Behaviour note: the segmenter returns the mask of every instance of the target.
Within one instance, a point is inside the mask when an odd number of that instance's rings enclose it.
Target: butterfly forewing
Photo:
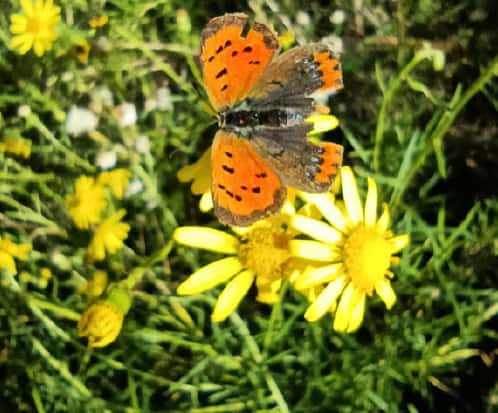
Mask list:
[[[207,25],[201,36],[201,53],[200,57],[205,85],[212,106],[218,112],[232,106],[247,96],[278,48],[278,41],[272,32],[264,25],[255,22],[245,35],[244,30],[248,20],[247,16],[239,14],[230,14],[212,19]]]

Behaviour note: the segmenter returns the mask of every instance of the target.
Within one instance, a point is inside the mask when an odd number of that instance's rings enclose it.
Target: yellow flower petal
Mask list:
[[[16,36],[11,40],[10,44],[12,48],[17,48],[24,44],[29,43],[31,47],[31,45],[33,41],[33,36],[29,34],[24,34]]]
[[[351,281],[346,287],[339,301],[338,307],[336,312],[334,321],[333,326],[334,330],[341,332],[345,332],[350,324],[351,318],[356,302],[356,296],[358,292],[353,283]]]
[[[368,176],[368,187],[366,199],[365,204],[365,216],[364,221],[366,226],[375,226],[377,219],[377,187],[376,183],[374,179]]]
[[[377,222],[377,226],[379,230],[384,232],[387,231],[390,225],[390,215],[389,211],[388,206],[385,202],[383,205],[383,212],[381,216]]]
[[[220,322],[225,320],[238,306],[240,302],[244,297],[246,295],[254,280],[254,275],[250,270],[245,270],[236,276],[228,283],[220,295],[216,303],[215,307],[211,316],[211,320],[214,322]]]
[[[391,309],[394,304],[395,304],[396,300],[396,295],[391,285],[390,281],[385,279],[376,283],[375,288],[376,293],[378,294],[381,299],[385,304],[387,309]]]
[[[327,283],[333,280],[339,276],[344,274],[344,267],[342,263],[336,263],[320,267],[308,269],[298,276],[295,284],[295,289],[302,290],[311,288],[317,285]]]
[[[393,249],[392,248],[391,254],[394,254],[398,252],[404,248],[409,244],[409,236],[406,234],[398,236],[397,236],[389,240],[389,241],[392,245]]]
[[[292,255],[310,260],[314,260],[323,262],[327,262],[334,261],[340,257],[339,252],[334,249],[330,246],[317,241],[305,240],[291,240],[289,243],[289,249]]]
[[[20,0],[21,6],[24,12],[27,16],[32,16],[34,12],[33,5],[32,1],[30,0]]]
[[[338,278],[332,282],[323,290],[312,304],[308,308],[304,316],[306,320],[311,322],[315,321],[319,319],[328,312],[335,301],[341,293],[347,280],[346,275]]]
[[[343,197],[347,212],[350,220],[353,224],[357,224],[363,221],[363,210],[355,178],[352,171],[350,167],[346,166],[341,168],[341,174]]]
[[[44,52],[44,46],[42,40],[38,39],[35,39],[33,46],[33,49],[36,55],[39,57],[43,56]]]
[[[348,327],[346,331],[349,333],[356,331],[360,327],[363,320],[365,311],[366,303],[366,294],[358,290],[357,289],[356,296],[356,300],[351,313],[350,320]]]
[[[197,195],[204,194],[202,193],[210,192],[211,188],[211,174],[205,172],[197,175],[196,177],[193,181],[191,186],[191,190],[192,194]]]
[[[317,113],[312,115],[305,119],[305,122],[313,124],[313,129],[307,135],[312,136],[319,134],[332,130],[338,127],[340,123],[337,117],[333,115],[327,114]]]
[[[290,218],[290,225],[297,230],[302,232],[319,241],[326,243],[335,243],[342,239],[342,234],[334,229],[330,226],[323,222],[301,215],[295,215]]]
[[[4,268],[6,270],[11,274],[16,274],[17,270],[15,262],[13,256],[6,252],[0,250],[0,274]]]
[[[173,239],[183,245],[226,254],[234,254],[238,252],[239,240],[233,236],[222,231],[206,227],[188,226],[176,228],[173,234]]]
[[[207,212],[213,209],[214,205],[213,204],[211,192],[207,192],[202,195],[200,200],[199,203],[199,208],[201,212]]]
[[[241,271],[243,267],[239,259],[235,257],[229,257],[213,262],[199,269],[195,272],[186,280],[178,286],[177,293],[181,295],[188,295],[197,294],[212,288],[221,283],[225,282],[233,276]]]

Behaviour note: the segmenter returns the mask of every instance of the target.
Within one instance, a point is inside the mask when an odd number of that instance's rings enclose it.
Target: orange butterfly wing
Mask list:
[[[220,221],[225,224],[242,226],[250,224],[255,221],[278,211],[284,201],[286,194],[286,190],[283,186],[278,176],[247,141],[237,137],[234,133],[223,130],[218,130],[213,143],[212,150],[212,193],[215,212]]]
[[[200,57],[204,82],[212,106],[218,112],[230,107],[247,96],[278,48],[278,41],[272,32],[263,24],[254,23],[244,36],[244,30],[248,22],[248,16],[241,14],[228,14],[210,20],[201,35],[201,52]]]

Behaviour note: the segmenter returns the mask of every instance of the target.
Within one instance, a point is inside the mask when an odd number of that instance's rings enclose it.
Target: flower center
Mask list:
[[[377,232],[374,228],[359,226],[351,234],[347,239],[343,249],[345,267],[355,286],[367,294],[371,295],[376,284],[384,278],[389,267],[391,254],[391,246],[381,233]]]
[[[25,31],[29,32],[33,34],[38,34],[42,31],[43,27],[43,23],[40,18],[36,17],[32,17],[27,19],[27,30]]]
[[[278,220],[267,220],[259,223],[245,235],[245,242],[242,243],[239,250],[239,256],[245,267],[251,270],[258,277],[274,280],[280,279],[286,262],[290,257],[288,250],[288,244],[289,238],[285,233]]]

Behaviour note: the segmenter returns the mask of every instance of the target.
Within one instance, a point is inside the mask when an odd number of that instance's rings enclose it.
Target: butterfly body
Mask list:
[[[248,225],[279,210],[284,201],[287,186],[310,192],[323,192],[328,190],[333,181],[342,160],[342,146],[331,143],[313,144],[305,138],[312,128],[311,124],[305,122],[306,118],[317,111],[315,101],[311,95],[319,90],[332,91],[342,89],[342,76],[339,63],[327,46],[318,43],[295,48],[275,56],[279,43],[269,28],[259,23],[249,26],[247,15],[229,14],[210,20],[201,37],[201,61],[205,85],[211,104],[218,114],[219,129],[214,140],[212,150],[212,193],[215,212],[221,222],[232,225]]]

